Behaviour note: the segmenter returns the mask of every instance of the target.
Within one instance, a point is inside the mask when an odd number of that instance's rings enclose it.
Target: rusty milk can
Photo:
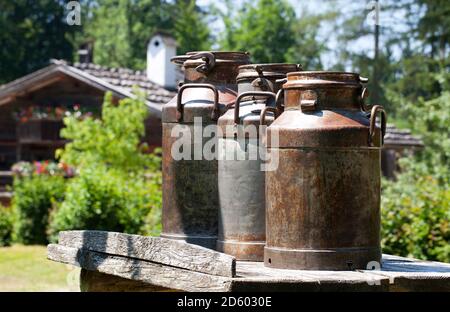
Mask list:
[[[217,158],[211,159],[206,159],[203,154],[203,147],[211,138],[202,136],[205,127],[217,124],[217,119],[226,110],[226,106],[234,103],[237,95],[236,77],[238,73],[238,66],[249,63],[249,53],[233,52],[191,52],[185,55],[174,57],[171,61],[183,65],[185,72],[184,82],[178,90],[178,95],[163,107],[162,117],[163,135],[162,145],[163,157],[162,169],[163,173],[163,188],[162,237],[173,239],[178,239],[210,248],[215,249],[218,229],[218,205]],[[194,125],[194,120],[202,123]]]
[[[266,172],[266,211],[267,233],[264,260],[266,266],[277,268],[327,270],[365,269],[370,261],[381,262],[380,239],[380,153],[386,126],[386,116],[382,107],[377,105],[372,108],[370,115],[364,111],[363,99],[367,93],[361,83],[368,80],[354,73],[338,72],[294,72],[287,75],[288,79],[283,88],[285,94],[284,111],[266,130],[268,152],[279,154],[277,170]],[[381,127],[376,126],[377,113],[381,113]],[[278,142],[272,143],[270,137],[278,134]]]
[[[261,168],[261,160],[258,148],[258,141],[260,114],[263,108],[273,113],[267,118],[269,122],[274,118],[276,92],[281,89],[280,79],[286,78],[286,73],[299,70],[299,65],[293,64],[253,64],[240,66],[237,81],[239,94],[233,107],[218,119],[218,126],[221,130],[221,137],[219,141],[218,180],[219,186],[219,224],[217,250],[235,256],[237,260],[263,261],[265,238],[265,209],[264,172]]]

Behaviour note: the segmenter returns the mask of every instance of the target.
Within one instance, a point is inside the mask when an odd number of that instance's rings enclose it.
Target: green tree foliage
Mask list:
[[[295,13],[292,7],[287,1],[281,0],[259,0],[255,2],[251,1],[245,1],[242,6],[241,10],[232,9],[231,11],[223,13],[224,24],[228,28],[225,32],[225,38],[222,38],[222,49],[226,50],[247,51],[251,53],[252,60],[257,63],[282,62],[286,60],[286,54],[289,48],[293,47],[295,40],[295,34],[292,26],[295,22]],[[236,16],[230,17],[226,15],[237,11]],[[228,10],[231,10],[231,4],[229,4]]]
[[[443,71],[448,72],[450,65],[449,51],[450,45],[450,35],[448,31],[450,23],[450,4],[448,1],[412,0],[404,4],[403,8],[406,12],[409,27],[398,35],[398,39],[395,43],[401,42],[406,47],[402,57],[399,61],[397,68],[397,74],[400,78],[390,86],[393,91],[403,95],[412,102],[419,98],[423,98],[427,100],[435,98],[440,96],[441,92],[445,90],[444,86],[437,80],[432,77],[435,73]]]
[[[324,21],[329,21],[335,18],[336,13],[331,11],[321,14],[314,15],[309,13],[305,8],[301,14],[292,25],[295,41],[292,46],[288,48],[285,57],[285,61],[292,63],[300,63],[305,70],[323,70],[322,54],[328,50],[327,45],[325,41],[319,41],[319,31],[321,26]]]
[[[5,0],[0,0],[0,84],[8,82],[47,65],[48,65],[49,59],[54,58],[72,60],[73,52],[73,46],[72,41],[75,33],[81,31],[81,26],[69,26],[66,22],[65,1],[53,0],[17,0],[13,1]]]
[[[176,5],[175,16],[174,31],[178,46],[178,53],[183,54],[190,51],[199,51],[210,50],[211,47],[210,32],[205,20],[205,12],[202,12],[196,5],[196,0],[179,0]]]
[[[61,136],[71,141],[62,149],[56,152],[61,161],[77,168],[80,172],[84,169],[102,166],[111,170],[142,175],[147,170],[154,170],[159,169],[160,158],[156,156],[142,152],[146,149],[146,144],[141,144],[141,138],[145,133],[144,121],[148,113],[143,97],[136,99],[123,99],[118,104],[114,104],[111,93],[107,93],[103,102],[101,118],[88,117],[80,119],[75,116],[71,116],[64,119],[65,128],[61,131]]]
[[[398,108],[391,103],[387,97],[386,92],[392,91],[405,96],[410,102],[414,102],[420,97],[427,99],[438,97],[442,91],[441,86],[435,79],[430,78],[430,74],[441,71],[449,66],[448,52],[449,48],[449,39],[448,26],[450,22],[450,2],[443,0],[436,1],[428,0],[384,0],[380,2],[380,24],[379,55],[377,63],[379,89],[374,89],[373,81],[369,81],[369,90],[378,93],[379,104],[383,104],[388,111],[391,118],[396,116]],[[374,48],[374,32],[375,26],[369,22],[368,16],[370,12],[366,2],[355,2],[344,0],[336,2],[337,6],[349,8],[339,15],[335,22],[335,26],[337,37],[339,43],[336,47],[337,60],[335,68],[340,69],[348,69],[362,73],[370,78],[373,76],[373,70],[375,65],[373,56]],[[364,41],[363,48],[359,46]]]
[[[179,53],[195,50],[206,50],[210,48],[210,37],[207,23],[205,21],[205,14],[196,4],[196,0],[180,0],[176,1],[156,0],[143,0],[139,1],[129,0],[100,0],[92,10],[92,17],[88,20],[86,28],[86,36],[94,40],[94,62],[102,65],[140,69],[145,68],[147,45],[149,40],[154,32],[163,31],[173,35],[179,43],[180,49]]]
[[[172,5],[168,1],[160,0],[143,0],[139,1],[125,0],[99,0],[96,6],[91,9],[91,13],[86,25],[85,37],[94,40],[94,62],[103,65],[114,67],[126,67],[130,68],[141,69],[145,67],[147,45],[151,35],[158,29],[172,29],[171,20]]]
[[[171,1],[161,0],[140,0],[138,1],[129,1],[128,9],[129,37],[132,61],[130,67],[137,69],[143,69],[146,65],[146,58],[147,46],[151,36],[157,31],[162,30],[167,32],[173,35],[173,5]]]
[[[87,27],[87,32],[90,37],[94,38],[94,62],[103,65],[108,65],[114,67],[132,67],[133,63],[132,56],[132,49],[130,39],[131,31],[128,17],[129,7],[129,0],[100,0],[98,6],[93,12],[93,17]]]
[[[79,229],[94,229],[146,234],[157,232],[160,227],[159,220],[161,205],[161,183],[160,158],[153,154],[144,153],[145,145],[139,142],[144,134],[144,121],[148,112],[142,96],[136,99],[124,99],[115,104],[110,93],[105,96],[101,119],[96,119],[89,117],[82,119],[72,116],[65,118],[64,122],[66,127],[62,130],[62,136],[72,141],[57,153],[61,160],[70,165],[77,167],[78,173],[68,184],[64,201],[52,214],[50,225],[50,231],[51,239],[55,239],[58,232],[62,230]]]

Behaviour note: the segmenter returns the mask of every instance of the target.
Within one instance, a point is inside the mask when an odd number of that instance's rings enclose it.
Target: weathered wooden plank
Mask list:
[[[150,237],[113,232],[97,231],[64,231],[59,233],[59,244],[68,247],[81,248],[113,255],[116,255],[145,260],[170,266],[213,275],[229,277],[235,276],[236,265],[236,261],[234,257],[199,246],[179,241],[156,237]]]
[[[270,291],[387,291],[389,284],[388,277],[355,271],[325,271],[277,269],[265,267],[262,262],[253,262],[237,261],[237,277],[233,279],[232,291],[239,291],[243,290],[252,291],[257,291],[261,290]]]
[[[366,274],[370,274],[382,276],[389,279],[389,290],[397,292],[400,291],[450,291],[450,264],[431,261],[426,261],[383,254],[382,266],[379,270],[363,271]]]
[[[49,258],[55,261],[73,264],[97,273],[102,277],[94,288],[105,289],[121,287],[125,290],[130,287],[136,290],[141,289],[147,291],[161,287],[189,291],[450,291],[450,264],[412,259],[387,255],[383,255],[382,267],[376,270],[339,271],[283,270],[264,267],[263,262],[235,262],[234,258],[208,249],[178,241],[159,238],[98,231],[75,231],[61,233],[60,239],[61,245],[49,245]],[[229,262],[225,266],[223,261],[231,259],[236,276],[220,276],[224,266],[229,268]],[[116,283],[118,277],[123,278],[122,282]],[[92,277],[94,273],[85,273]],[[217,270],[218,265],[221,269]]]
[[[442,273],[450,273],[450,264],[446,263],[431,261],[427,261],[390,255],[383,254],[382,267],[382,271],[399,272],[422,272],[427,273],[431,272]]]
[[[75,265],[87,270],[108,274],[161,287],[186,291],[207,291],[211,292],[224,291],[229,291],[231,283],[231,278],[224,277],[206,274],[168,266],[139,259],[113,255],[109,255],[104,253],[54,244],[50,244],[47,249],[48,251],[48,259],[59,262]]]
[[[171,291],[170,289],[153,285],[139,281],[136,281],[108,274],[82,269],[80,273],[80,290],[83,292],[166,292]]]

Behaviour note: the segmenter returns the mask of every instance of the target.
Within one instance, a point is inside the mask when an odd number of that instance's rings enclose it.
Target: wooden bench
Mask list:
[[[100,231],[67,231],[60,233],[58,244],[48,244],[48,259],[81,267],[80,283],[82,291],[222,291],[226,292],[239,291],[450,291],[450,264],[419,260],[383,254],[382,267],[372,270],[336,271],[315,271],[275,269],[264,267],[263,262],[254,262],[236,261],[234,257],[218,252],[188,243],[161,238]]]

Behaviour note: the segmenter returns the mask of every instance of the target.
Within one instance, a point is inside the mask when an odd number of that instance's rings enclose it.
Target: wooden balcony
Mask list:
[[[60,131],[63,127],[63,124],[62,120],[56,119],[32,119],[22,123],[17,124],[17,139],[20,144],[25,144],[29,143],[34,144],[55,145],[60,145],[62,140],[60,136]]]

